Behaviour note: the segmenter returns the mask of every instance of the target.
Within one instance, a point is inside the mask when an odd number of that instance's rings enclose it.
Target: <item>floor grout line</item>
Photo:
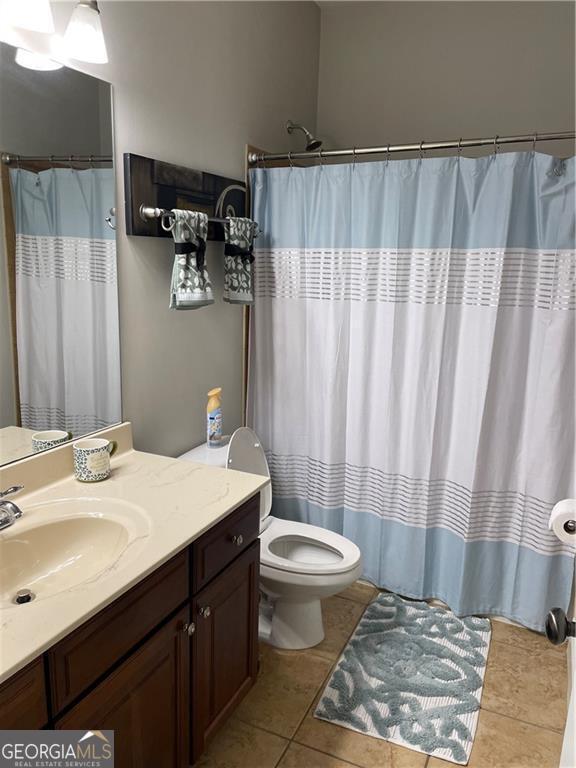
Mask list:
[[[339,594],[338,594],[334,596],[340,598],[359,605],[362,605],[367,608],[371,601],[367,603],[361,600],[359,600]]]
[[[506,714],[489,708],[485,706],[480,706],[480,712],[485,711],[529,726],[550,732],[556,734],[563,734],[565,728],[559,729],[551,727],[542,725]]]
[[[354,766],[354,768],[363,768],[356,763],[353,763],[346,759],[335,755],[317,747],[316,746],[312,747],[312,746],[295,741],[291,741],[290,744],[294,743],[295,745],[306,748],[324,755],[329,757],[340,762],[342,762],[348,765]]]
[[[494,630],[492,630],[492,636],[490,640],[490,644],[494,643],[498,643],[498,645],[510,645],[514,648],[519,648],[523,651],[528,651],[531,653],[551,653],[557,656],[563,657],[567,655],[563,645],[554,645],[548,642],[540,648],[539,645],[527,643],[525,646],[521,639],[519,642],[507,640],[503,640],[499,638],[494,637]]]
[[[495,644],[502,646],[514,647],[516,649],[524,650],[533,653],[552,654],[555,656],[562,658],[566,658],[566,654],[559,651],[557,647],[553,647],[550,643],[550,647],[534,648],[534,646],[522,645],[521,643],[511,642],[495,638],[492,636],[490,641],[490,645]]]
[[[278,767],[284,758],[292,742],[289,740],[286,745],[281,754],[278,760],[275,764],[274,768],[278,768]]]
[[[292,740],[294,740],[298,732],[312,708],[313,707],[319,692],[325,687],[327,681],[332,674],[337,663],[336,660],[330,667],[326,674],[321,683],[315,691],[310,704],[306,709],[296,728],[292,737]]]
[[[287,741],[290,741],[293,737],[278,733],[267,728],[261,725],[242,718],[238,716],[234,716],[237,721],[256,729],[264,732],[268,734]]]

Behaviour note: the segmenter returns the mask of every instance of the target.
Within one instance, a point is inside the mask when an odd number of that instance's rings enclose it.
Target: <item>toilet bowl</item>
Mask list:
[[[260,586],[271,609],[270,627],[265,639],[274,646],[287,649],[301,649],[315,646],[323,640],[324,633],[320,601],[341,591],[358,579],[362,570],[361,552],[354,543],[340,535],[318,526],[275,518],[270,513],[272,505],[272,487],[269,483],[260,493]],[[180,459],[215,465],[270,477],[267,461],[258,437],[251,429],[242,427],[234,433],[227,444],[217,448],[209,448],[205,444],[182,455]]]

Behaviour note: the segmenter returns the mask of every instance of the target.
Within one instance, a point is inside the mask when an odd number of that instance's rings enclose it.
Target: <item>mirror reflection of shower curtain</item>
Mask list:
[[[114,204],[114,174],[112,169],[87,169],[54,168],[38,172],[11,168],[10,175],[16,235],[16,317],[21,426],[36,429],[64,429],[78,435],[121,421],[120,366],[116,254],[114,233],[104,221],[108,211]]]
[[[256,429],[268,453],[274,492],[273,514],[331,528],[356,542],[362,550],[366,577],[379,586],[416,598],[440,597],[458,614],[501,614],[540,631],[547,611],[556,605],[567,609],[574,570],[574,547],[560,543],[547,527],[553,503],[574,494],[574,363],[576,291],[574,160],[560,161],[543,154],[510,153],[478,159],[436,158],[301,168],[252,170],[253,217],[263,231],[255,252],[255,300],[251,333],[248,423]]]

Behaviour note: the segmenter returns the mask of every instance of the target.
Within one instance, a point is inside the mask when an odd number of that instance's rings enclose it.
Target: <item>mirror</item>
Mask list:
[[[107,83],[65,67],[47,70],[29,69],[50,63],[2,43],[0,47],[0,148],[2,152],[0,196],[0,465],[121,421],[120,366],[115,226],[115,189],[112,153],[111,87]]]

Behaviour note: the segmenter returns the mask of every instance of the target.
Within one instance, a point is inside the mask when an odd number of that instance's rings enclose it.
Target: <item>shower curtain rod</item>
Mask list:
[[[7,153],[2,153],[1,160],[3,164],[10,165],[14,163],[27,162],[44,161],[52,163],[70,163],[74,162],[85,163],[103,163],[112,162],[113,159],[111,155],[69,155],[65,156],[61,155],[31,156],[27,156]]]
[[[541,133],[483,138],[461,139],[442,141],[422,141],[418,143],[406,144],[390,144],[386,146],[372,147],[357,147],[341,149],[280,153],[263,153],[249,152],[248,157],[248,165],[256,165],[260,162],[286,160],[290,162],[294,160],[317,159],[321,161],[326,158],[337,157],[355,157],[376,154],[389,154],[401,152],[423,152],[433,150],[456,149],[461,150],[465,148],[492,146],[496,153],[502,144],[532,143],[534,147],[537,141],[568,140],[575,140],[576,132],[570,132]]]

